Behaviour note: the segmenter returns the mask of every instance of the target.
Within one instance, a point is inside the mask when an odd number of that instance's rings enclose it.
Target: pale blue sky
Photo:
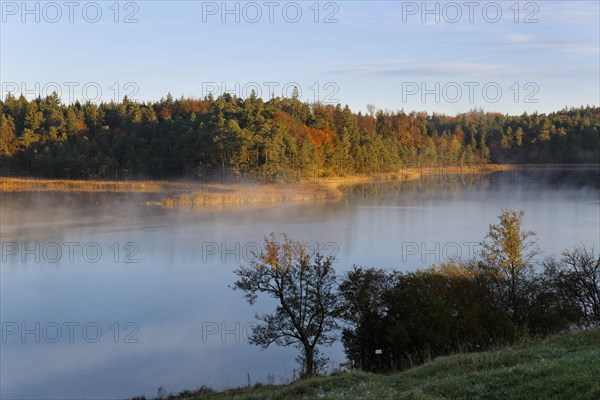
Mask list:
[[[55,24],[56,8],[45,2],[27,3],[33,14],[24,14],[20,2],[1,2],[0,74],[3,96],[24,84],[33,93],[51,91],[51,82],[58,83],[65,102],[74,97],[85,100],[83,86],[88,84],[87,98],[95,98],[95,88],[101,88],[104,101],[115,97],[116,81],[120,97],[138,88],[134,98],[140,100],[157,100],[167,94],[202,97],[214,83],[244,96],[255,84],[263,98],[283,94],[283,87],[299,86],[303,100],[338,101],[364,111],[370,102],[379,108],[445,112],[452,114],[476,107],[510,114],[535,111],[548,112],[570,106],[600,103],[600,1],[520,1],[474,2],[472,23],[466,2],[427,2],[427,8],[439,7],[439,24],[432,13],[422,22],[423,1],[340,1],[319,3],[319,22],[315,23],[315,1],[295,2],[275,1],[273,22],[269,22],[269,6],[263,1],[238,3],[240,23],[235,23],[235,14],[225,15],[227,21],[221,22],[222,2],[182,1],[178,2],[156,1],[119,2],[118,23],[114,22],[114,1],[79,2],[72,11],[73,22],[69,21],[69,8],[58,0],[61,16]],[[303,12],[297,24],[286,21],[295,17],[296,4]],[[263,17],[256,23],[247,22],[257,14],[255,4],[260,8]],[[137,23],[122,23],[125,16],[133,12]],[[86,22],[95,18],[96,4],[103,12],[96,23]],[[334,23],[324,23],[325,16],[333,13]],[[494,23],[498,3],[503,15]],[[454,24],[457,8],[463,15]],[[526,16],[538,22],[524,23]],[[227,7],[233,9],[237,2],[228,2]],[[423,99],[423,89],[431,90]],[[518,23],[514,13],[519,8]]]

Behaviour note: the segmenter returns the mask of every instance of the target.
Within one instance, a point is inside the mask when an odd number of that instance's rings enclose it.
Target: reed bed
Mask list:
[[[106,192],[153,193],[176,192],[188,191],[201,184],[194,183],[161,181],[110,181],[88,180],[63,180],[23,178],[14,178],[0,177],[0,192],[37,192],[46,191],[69,192]]]
[[[289,184],[275,185],[269,184],[251,185],[212,185],[208,184],[202,190],[191,193],[187,193],[174,197],[170,197],[162,200],[162,205],[168,208],[183,208],[190,209],[224,205],[232,206],[239,205],[266,205],[276,203],[305,202],[316,200],[336,200],[342,198],[342,192],[338,189],[329,185],[313,184]]]
[[[414,180],[423,178],[424,179],[432,177],[466,175],[475,177],[480,176],[494,172],[514,170],[518,166],[506,164],[476,164],[474,165],[439,167],[420,167],[406,168],[399,172],[395,172],[364,175],[354,175],[343,177],[337,177],[325,178],[319,181],[321,184],[336,187],[355,184],[381,182]]]
[[[165,195],[156,201],[148,202],[147,205],[155,205],[171,208],[196,209],[227,209],[245,207],[262,207],[278,203],[294,203],[314,201],[337,200],[343,196],[340,188],[346,185],[374,182],[379,182],[425,178],[442,174],[455,175],[481,175],[496,171],[514,169],[512,165],[487,165],[455,167],[430,167],[408,168],[400,172],[368,175],[356,175],[345,177],[321,179],[317,182],[308,182],[281,184],[206,183],[187,181],[111,181],[89,180],[64,180],[0,177],[0,192],[40,192],[44,191],[69,192],[153,193]]]

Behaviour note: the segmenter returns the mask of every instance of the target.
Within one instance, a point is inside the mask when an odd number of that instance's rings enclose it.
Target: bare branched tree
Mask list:
[[[563,257],[560,267],[560,276],[564,287],[572,293],[580,305],[589,325],[600,326],[600,256],[596,257],[594,253],[594,249],[589,250],[582,246],[577,246],[570,250],[566,250],[562,253]]]

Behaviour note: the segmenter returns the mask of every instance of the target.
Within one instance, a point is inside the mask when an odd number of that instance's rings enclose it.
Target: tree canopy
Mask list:
[[[272,344],[283,346],[295,346],[302,350],[298,359],[303,368],[302,376],[314,376],[324,361],[319,355],[317,346],[332,344],[335,339],[334,332],[337,327],[335,316],[338,306],[335,272],[332,266],[333,258],[311,253],[307,245],[293,240],[284,235],[281,242],[272,234],[265,242],[264,250],[248,265],[242,265],[235,272],[239,277],[233,288],[242,290],[246,299],[250,304],[254,304],[259,294],[267,295],[278,301],[274,313],[255,315],[261,323],[253,327],[250,342],[266,348]]]
[[[4,174],[46,177],[119,179],[136,178],[214,178],[216,174],[237,174],[264,181],[305,179],[361,173],[394,172],[407,165],[438,166],[489,162],[568,163],[600,161],[600,107],[572,108],[549,114],[527,114],[512,116],[475,110],[453,116],[415,112],[371,110],[368,114],[353,112],[348,106],[304,103],[295,98],[275,98],[265,101],[255,96],[244,99],[227,94],[201,99],[167,97],[155,102],[134,102],[125,97],[122,102],[63,104],[58,95],[30,100],[10,95],[0,102],[0,159]]]

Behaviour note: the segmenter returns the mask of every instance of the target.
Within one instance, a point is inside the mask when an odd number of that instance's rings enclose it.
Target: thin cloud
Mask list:
[[[540,7],[540,20],[544,22],[550,22],[554,24],[560,23],[569,24],[578,24],[576,25],[588,24],[595,28],[598,26],[598,19],[600,16],[600,8],[598,2],[592,1],[569,1],[567,2],[544,2]]]
[[[436,62],[434,61],[409,61],[402,61],[398,62],[374,63],[360,66],[345,68],[340,68],[329,72],[336,74],[343,74],[381,76],[397,75],[407,77],[437,76],[486,77],[510,77],[516,74],[527,74],[532,72],[527,68],[519,67],[508,64],[492,64],[465,62],[443,61]]]
[[[573,42],[559,39],[541,38],[526,34],[512,33],[500,37],[494,40],[479,42],[479,45],[484,46],[493,47],[495,51],[502,50],[502,51],[511,50],[515,51],[524,50],[530,51],[539,50],[544,50],[557,51],[569,53],[594,54],[598,54],[600,50],[598,47],[591,44]]]
[[[533,39],[532,35],[524,34],[512,33],[504,37],[504,42],[509,43],[531,43]]]

